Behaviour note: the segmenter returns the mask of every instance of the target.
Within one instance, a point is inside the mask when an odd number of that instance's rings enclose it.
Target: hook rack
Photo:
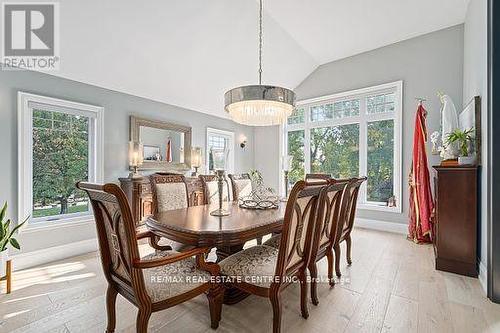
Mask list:
[[[420,97],[415,97],[415,101],[416,100],[421,104],[426,101],[427,101],[427,99]]]

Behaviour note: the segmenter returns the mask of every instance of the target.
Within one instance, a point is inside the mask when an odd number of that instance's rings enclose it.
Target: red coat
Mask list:
[[[413,143],[413,147],[412,162],[409,179],[410,209],[409,238],[418,243],[427,243],[431,241],[431,217],[434,207],[430,183],[430,177],[426,152],[426,147],[427,135],[425,122],[427,113],[421,103],[418,108],[416,116]]]

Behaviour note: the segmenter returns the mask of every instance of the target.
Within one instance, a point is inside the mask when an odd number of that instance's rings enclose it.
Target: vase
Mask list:
[[[9,258],[8,253],[8,248],[0,252],[0,277],[2,277],[6,275],[6,264]]]
[[[475,156],[461,156],[459,157],[458,158],[458,164],[461,165],[473,165],[475,162]]]

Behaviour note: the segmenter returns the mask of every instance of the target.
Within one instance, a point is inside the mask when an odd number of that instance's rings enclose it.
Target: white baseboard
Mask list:
[[[17,270],[29,268],[55,261],[64,259],[75,256],[99,250],[98,249],[97,239],[89,239],[73,243],[57,246],[30,252],[13,255],[11,257],[13,265],[13,270]]]
[[[357,227],[376,230],[389,232],[407,235],[408,231],[408,225],[406,224],[394,222],[389,222],[369,219],[363,218],[356,218],[355,221],[354,226]]]
[[[479,274],[478,278],[485,295],[487,295],[487,269],[483,262],[481,260],[479,263]]]

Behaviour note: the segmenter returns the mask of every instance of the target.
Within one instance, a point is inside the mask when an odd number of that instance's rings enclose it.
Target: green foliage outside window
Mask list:
[[[310,145],[311,167],[311,173],[323,173],[330,174],[335,178],[344,178],[357,177],[359,173],[359,124],[346,125],[331,127],[317,128],[311,129],[311,141]]]
[[[33,217],[49,216],[84,211],[88,211],[88,202],[83,193],[75,188],[75,182],[88,179],[89,151],[89,118],[61,113],[34,109],[33,116]]]

